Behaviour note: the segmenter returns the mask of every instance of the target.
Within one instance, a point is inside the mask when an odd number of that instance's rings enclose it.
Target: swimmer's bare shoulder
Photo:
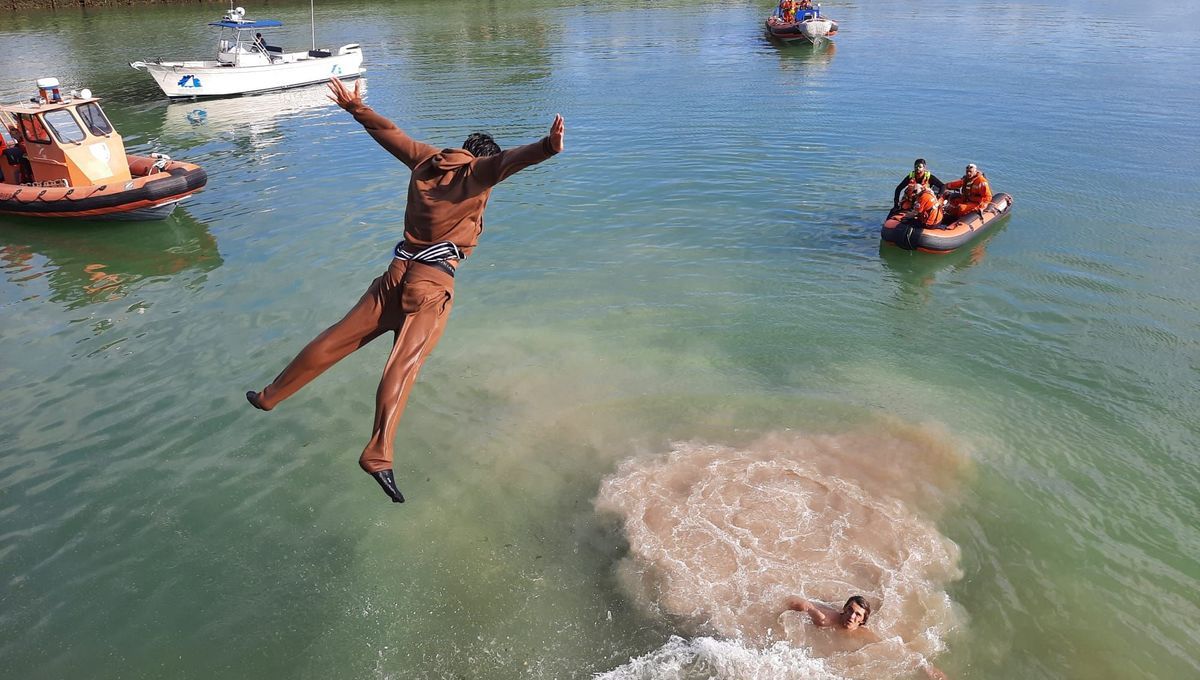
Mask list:
[[[827,605],[815,604],[800,596],[791,596],[785,600],[786,610],[793,610],[808,614],[815,626],[823,628],[834,628],[841,634],[855,638],[863,645],[879,642],[881,638],[873,631],[865,627],[870,610],[865,601],[856,596],[847,601],[846,605],[841,611]],[[947,676],[929,661],[921,665],[921,670],[932,680],[948,680]],[[855,600],[867,607],[864,611]]]
[[[823,628],[835,628],[842,634],[852,636],[862,641],[861,644],[867,644],[880,641],[880,637],[871,630],[859,625],[848,627],[844,621],[844,612],[826,605],[813,603],[800,596],[790,596],[785,602],[786,609],[798,611],[808,614],[814,625]]]

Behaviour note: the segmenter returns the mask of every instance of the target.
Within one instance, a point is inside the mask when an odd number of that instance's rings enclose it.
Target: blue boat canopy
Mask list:
[[[275,20],[237,21],[222,20],[217,22],[211,22],[207,25],[227,28],[250,29],[278,27],[282,26],[282,22]]]

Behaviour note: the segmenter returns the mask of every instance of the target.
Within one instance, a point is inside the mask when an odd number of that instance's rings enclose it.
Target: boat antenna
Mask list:
[[[310,22],[312,34],[312,48],[315,52],[316,49],[315,34],[315,11],[314,4],[315,0],[310,0]]]

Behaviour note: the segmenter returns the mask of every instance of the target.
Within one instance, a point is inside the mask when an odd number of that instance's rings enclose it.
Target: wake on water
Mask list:
[[[630,552],[617,566],[622,589],[648,614],[662,618],[684,635],[599,677],[607,678],[882,678],[910,676],[943,648],[946,635],[965,620],[946,592],[947,585],[961,577],[958,546],[938,532],[934,522],[950,503],[969,463],[948,438],[896,425],[883,432],[825,435],[772,434],[743,449],[697,442],[676,443],[666,456],[627,460],[601,484],[596,509],[621,521]],[[836,631],[814,628],[800,612],[783,611],[785,599],[794,594],[839,607],[852,594],[863,594],[874,607],[869,626],[882,640],[864,647]]]

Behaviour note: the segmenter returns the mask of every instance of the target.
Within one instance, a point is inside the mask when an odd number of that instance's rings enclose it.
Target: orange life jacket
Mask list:
[[[982,207],[992,200],[992,195],[988,181],[982,172],[978,172],[973,179],[964,175],[961,179],[950,182],[945,186],[950,189],[961,189],[962,198],[959,202],[963,204],[973,204]]]
[[[919,221],[926,226],[939,226],[943,218],[943,202],[936,197],[931,189],[922,190],[917,199],[917,216]]]

